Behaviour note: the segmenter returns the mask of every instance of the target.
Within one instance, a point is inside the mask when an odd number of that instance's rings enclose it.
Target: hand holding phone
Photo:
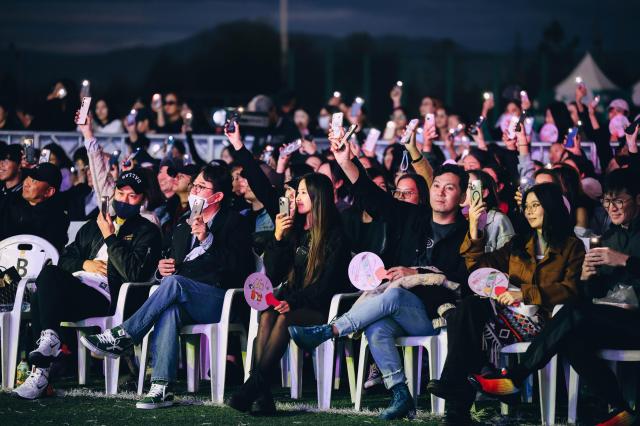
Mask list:
[[[42,149],[40,155],[38,162],[38,164],[46,163],[50,162],[50,158],[51,152],[49,149]]]
[[[101,199],[101,209],[100,211],[103,216],[109,215],[109,202],[110,200],[109,196],[102,196]]]
[[[571,128],[568,132],[566,141],[565,146],[565,148],[573,148],[575,145],[575,138],[578,132],[578,127],[576,126]]]
[[[279,213],[284,215],[287,217],[291,216],[290,215],[290,201],[288,197],[280,197],[279,200]]]
[[[412,119],[407,126],[404,133],[399,142],[401,144],[407,144],[409,141],[412,134],[415,130],[420,120],[416,119]]]
[[[33,139],[31,138],[25,138],[23,141],[24,148],[25,154],[25,159],[27,163],[32,165],[37,163],[35,147],[33,145]]]
[[[190,215],[187,221],[188,224],[191,225],[194,223],[195,218],[201,215],[203,210],[205,200],[202,198],[197,198],[194,203],[190,213]]]
[[[87,115],[88,115],[92,97],[83,97],[82,100],[81,106],[75,122],[78,125],[85,125],[87,121]]]
[[[342,150],[344,146],[348,143],[350,139],[357,129],[357,124],[352,124],[347,131],[343,137],[340,142],[339,149],[340,150]]]
[[[369,132],[365,141],[363,145],[363,150],[369,153],[374,153],[378,141],[380,137],[381,133],[378,129],[374,128],[370,128]]]
[[[338,113],[334,113],[331,118],[331,129],[334,134],[337,135],[342,127],[343,124],[344,114],[340,112]]]

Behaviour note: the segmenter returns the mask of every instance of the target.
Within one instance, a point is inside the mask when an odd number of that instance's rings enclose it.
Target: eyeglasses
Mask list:
[[[415,194],[417,192],[410,190],[394,190],[392,195],[396,198],[400,199],[404,199],[409,198]]]
[[[196,194],[200,193],[200,192],[205,190],[209,190],[213,191],[213,188],[212,188],[197,184],[190,184],[189,189],[189,190],[195,193]]]
[[[173,100],[165,100],[165,105],[176,105],[177,103],[177,101]]]
[[[602,205],[605,210],[609,210],[610,206],[612,205],[619,209],[623,208],[624,204],[632,198],[624,199],[617,198],[615,199],[608,199],[604,198],[606,199],[602,199]]]
[[[524,210],[527,211],[534,211],[541,207],[541,204],[539,203],[533,203],[531,204],[525,204],[524,206]]]

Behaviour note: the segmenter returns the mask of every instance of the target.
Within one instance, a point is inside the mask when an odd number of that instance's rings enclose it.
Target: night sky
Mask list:
[[[535,47],[541,39],[543,28],[554,19],[559,20],[569,37],[579,36],[581,48],[590,48],[594,32],[601,35],[604,49],[620,51],[637,50],[640,0],[514,0],[510,1],[492,0],[289,0],[290,31],[342,36],[354,32],[367,32],[373,35],[397,34],[411,37],[450,38],[465,47],[475,50],[505,51],[512,48],[517,33],[524,48]],[[156,45],[179,40],[223,22],[241,19],[259,20],[278,26],[278,0],[159,0],[155,1],[125,0],[98,1],[94,0],[2,0],[0,6],[0,49],[8,42],[14,42],[19,48],[71,53],[89,53],[142,45]]]

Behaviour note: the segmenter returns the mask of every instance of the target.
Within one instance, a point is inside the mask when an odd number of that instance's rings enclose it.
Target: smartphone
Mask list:
[[[385,128],[382,138],[384,140],[389,141],[393,139],[395,135],[396,125],[394,121],[388,121]]]
[[[534,121],[535,121],[534,117],[528,117],[524,119],[525,132],[528,136],[529,135],[532,133]]]
[[[533,183],[530,179],[526,177],[522,177],[520,180],[519,190],[522,195],[524,196],[525,192],[531,187]]]
[[[89,80],[84,79],[82,82],[80,94],[81,98],[88,97],[90,96],[90,84]]]
[[[339,113],[335,113],[332,115],[331,122],[331,127],[332,131],[334,134],[338,134],[343,124],[344,114],[340,112]]]
[[[485,116],[479,116],[475,123],[469,127],[468,132],[471,135],[477,135],[480,131],[481,127],[485,120]]]
[[[191,225],[196,217],[201,215],[203,210],[205,200],[202,198],[197,198],[194,202],[193,206],[191,210],[189,218],[187,223]]]
[[[127,115],[126,120],[127,125],[130,126],[134,125],[136,121],[137,112],[135,109],[131,109],[130,113]]]
[[[521,90],[523,91],[520,91],[520,98],[522,103],[529,102],[529,98],[527,92],[525,90]]]
[[[36,157],[36,151],[33,145],[33,139],[31,138],[25,138],[23,141],[24,148],[25,152],[25,159],[28,164],[36,164],[37,161],[35,157]]]
[[[428,113],[426,114],[425,115],[425,123],[431,126],[435,126],[435,115],[432,113]]]
[[[133,161],[137,155],[140,151],[140,148],[136,148],[136,150],[127,158],[123,164],[125,167],[129,167],[131,166]]]
[[[162,108],[162,99],[161,94],[157,93],[155,93],[152,97],[152,105],[153,109],[159,109],[161,106]]]
[[[120,153],[118,150],[115,150],[111,155],[109,161],[109,165],[110,167],[114,165],[114,164],[118,164]]]
[[[101,199],[101,211],[102,215],[106,217],[109,213],[109,203],[110,199],[109,196],[102,196]]]
[[[419,121],[418,119],[412,119],[407,126],[404,133],[399,142],[401,144],[406,144],[408,143],[413,132],[417,126]]]
[[[236,123],[238,120],[239,116],[237,112],[232,112],[228,120],[226,125],[228,134],[229,133],[234,133],[236,130]]]
[[[625,128],[625,133],[629,135],[631,135],[635,132],[636,128],[640,125],[640,117],[638,117]]]
[[[567,148],[573,148],[575,145],[575,138],[578,132],[578,127],[576,126],[577,127],[572,127],[568,132],[567,136],[567,140],[565,146]]]
[[[290,213],[290,201],[288,197],[280,197],[279,200],[279,214],[283,214],[287,217],[289,217]]]
[[[371,128],[363,145],[363,149],[366,151],[371,152],[375,152],[375,149],[378,141],[381,135],[381,133],[378,129],[374,128]]]
[[[190,111],[185,114],[184,121],[185,126],[190,127],[192,123],[193,119],[193,115]]]
[[[357,96],[351,106],[351,110],[350,113],[351,117],[357,117],[361,110],[364,100]]]
[[[591,104],[592,108],[596,108],[600,101],[600,95],[596,95],[592,101]]]
[[[592,236],[589,240],[589,249],[597,248],[601,247],[601,238],[598,236]]]
[[[82,125],[86,124],[87,120],[87,116],[89,111],[89,109],[91,102],[92,97],[83,97],[82,99],[81,106],[80,108],[78,117],[75,123],[78,125]]]
[[[520,118],[516,116],[512,116],[509,122],[507,130],[507,135],[509,139],[515,139],[516,135],[516,128],[519,122]]]
[[[485,100],[489,100],[494,98],[494,96],[492,92],[484,92],[483,95],[483,99]]]
[[[584,81],[581,76],[577,76],[575,79],[576,85],[582,88],[586,87]]]
[[[339,148],[341,150],[344,145],[349,142],[349,140],[353,134],[354,134],[357,129],[357,124],[352,124],[346,132],[344,136],[341,141]]]
[[[49,149],[42,149],[39,157],[38,164],[47,163],[50,161],[50,157],[51,153]]]
[[[470,204],[472,205],[476,205],[482,202],[482,185],[481,181],[476,179],[471,181],[471,186],[470,197],[471,195]]]
[[[285,146],[282,151],[282,154],[288,156],[292,154],[300,149],[302,145],[302,139],[296,139],[296,140]]]
[[[526,110],[523,110],[521,115],[519,117],[515,127],[515,131],[517,132],[521,132],[522,130],[522,125],[523,125],[527,115],[526,114]]]

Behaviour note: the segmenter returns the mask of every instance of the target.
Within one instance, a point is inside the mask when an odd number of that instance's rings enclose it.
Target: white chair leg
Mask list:
[[[539,391],[541,415],[542,424],[547,426],[555,424],[556,393],[557,361],[557,356],[554,356],[547,365],[538,371]]]
[[[137,392],[138,395],[142,395],[144,387],[144,382],[146,377],[146,373],[148,357],[148,351],[149,345],[150,333],[148,333],[143,339],[141,347],[141,351],[139,361],[139,372]]]
[[[361,341],[360,351],[360,355],[358,363],[358,368],[356,390],[356,395],[355,399],[354,408],[356,411],[360,411],[361,407],[363,386],[364,384],[364,378],[365,370],[367,366],[368,362],[368,352],[367,350],[368,342],[365,336],[362,336]]]
[[[417,381],[416,386],[416,405],[417,403],[417,397],[421,394],[422,382],[423,355],[424,349],[421,345],[417,349],[417,373],[416,377]]]
[[[85,331],[81,329],[76,329],[77,340],[78,362],[78,381],[79,385],[86,385],[87,362],[88,364],[87,350],[85,346],[81,342],[80,338],[86,335]],[[106,376],[105,379],[106,382]]]
[[[345,363],[347,372],[351,402],[355,404],[356,386],[356,376],[355,372],[354,355],[353,342],[350,338],[344,343]]]
[[[244,381],[248,380],[253,365],[254,347],[254,343],[257,336],[258,322],[258,313],[255,309],[251,309],[250,317],[249,328],[246,338],[246,355],[244,361]]]
[[[417,363],[418,357],[418,351],[416,347],[408,346],[404,348],[404,368],[409,390],[414,400],[414,403],[417,403],[417,399],[418,395],[417,393],[418,377],[417,379],[418,369]]]
[[[333,388],[335,390],[339,390],[341,381],[342,365],[342,355],[343,351],[344,343],[343,339],[338,339],[334,344],[334,354],[333,359],[334,357],[333,363],[334,367],[333,369],[334,373]]]
[[[291,399],[298,399],[301,397],[302,389],[302,351],[291,339],[289,346],[289,372],[291,380]]]
[[[118,388],[119,368],[120,362],[120,358],[114,358],[105,357],[103,363],[104,361],[105,379],[105,391],[107,395],[113,395],[117,394]]]
[[[283,388],[291,387],[290,361],[290,352],[291,348],[288,346],[286,351],[281,360],[281,384]]]
[[[199,358],[200,335],[189,335],[185,337],[186,345],[186,353],[187,375],[187,382],[188,392],[194,393],[198,391],[199,385]]]
[[[219,328],[213,332],[209,342],[211,381],[212,401],[219,404],[223,403],[224,397],[225,378],[226,370],[226,360],[228,344],[228,329],[223,329]]]
[[[568,424],[576,424],[577,416],[577,408],[579,396],[579,376],[577,372],[572,368],[574,367],[569,366],[569,383],[567,391],[568,395]]]
[[[446,358],[447,347],[446,336],[439,336],[429,340],[429,347],[427,348],[429,359],[428,359],[430,375],[431,379],[435,380],[439,379],[443,369]],[[432,395],[430,396],[431,408],[431,413],[438,415],[444,415],[444,410],[445,400]]]
[[[339,354],[336,350],[336,343],[332,340],[328,340],[320,345],[316,351],[317,369],[318,408],[321,410],[326,410],[330,408],[331,402],[334,354]]]
[[[15,377],[17,365],[17,357],[19,334],[19,320],[15,321],[8,315],[4,315],[3,322],[0,332],[0,342],[2,354],[1,356],[2,370],[2,387],[6,389],[14,389]]]
[[[200,359],[200,363],[199,380],[210,380],[212,372],[210,368],[211,360],[210,358],[211,356],[209,349],[208,340],[206,335],[202,334],[200,337],[200,351],[199,355]]]

